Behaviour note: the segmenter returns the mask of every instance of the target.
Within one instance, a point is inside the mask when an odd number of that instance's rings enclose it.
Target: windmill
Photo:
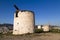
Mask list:
[[[15,7],[16,11],[14,15],[14,27],[13,27],[13,34],[18,35],[19,34],[33,33],[34,31],[35,22],[34,22],[34,14],[33,11],[29,11],[29,10],[19,10],[19,8],[16,5],[13,6]],[[19,18],[18,15],[19,15]],[[16,16],[16,17],[15,17]],[[17,17],[17,18],[16,18]]]
[[[15,5],[14,6],[16,9],[16,17],[18,17],[19,8]]]

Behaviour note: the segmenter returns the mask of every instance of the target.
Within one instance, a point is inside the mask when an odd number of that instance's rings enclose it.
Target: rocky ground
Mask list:
[[[34,33],[36,34],[31,34],[27,35],[29,34],[25,35],[0,35],[0,40],[60,40],[60,33],[38,33],[40,34],[36,33],[38,34]]]

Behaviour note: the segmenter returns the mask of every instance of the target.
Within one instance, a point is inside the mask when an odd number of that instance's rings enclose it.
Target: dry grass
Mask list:
[[[60,40],[60,33],[35,33],[33,34],[20,35],[10,35],[12,34],[8,35],[4,35],[6,34],[2,35],[1,33],[0,38],[0,40]]]

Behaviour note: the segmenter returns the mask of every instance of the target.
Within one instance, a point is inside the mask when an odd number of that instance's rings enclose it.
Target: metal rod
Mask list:
[[[19,10],[19,9],[15,4],[14,7],[17,9],[15,10]]]

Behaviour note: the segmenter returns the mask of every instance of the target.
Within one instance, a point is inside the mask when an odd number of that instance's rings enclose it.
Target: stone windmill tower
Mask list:
[[[17,35],[20,34],[33,33],[34,31],[34,24],[35,26],[34,17],[34,12],[27,10],[19,10],[16,5],[13,6],[16,8],[16,12],[14,14],[14,23],[13,30],[13,34]]]

